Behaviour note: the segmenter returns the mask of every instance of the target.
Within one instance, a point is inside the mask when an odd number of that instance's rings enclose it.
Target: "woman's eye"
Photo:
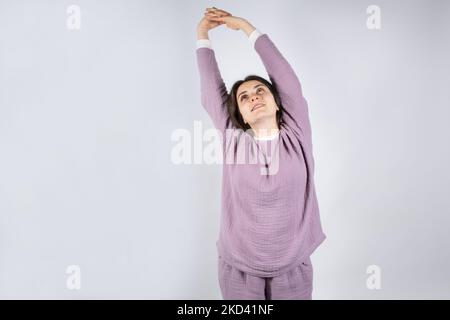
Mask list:
[[[248,97],[246,96],[242,96],[241,98],[241,102],[242,101],[246,98]]]

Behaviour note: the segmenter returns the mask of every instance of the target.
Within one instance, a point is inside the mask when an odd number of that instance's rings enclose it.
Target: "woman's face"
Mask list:
[[[242,83],[238,88],[236,95],[239,109],[244,120],[244,122],[248,123],[250,126],[264,118],[276,117],[276,111],[278,110],[278,106],[276,105],[275,100],[269,88],[262,83],[256,80],[250,80]]]

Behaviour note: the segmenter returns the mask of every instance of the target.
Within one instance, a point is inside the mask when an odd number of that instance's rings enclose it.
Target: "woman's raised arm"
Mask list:
[[[309,118],[308,104],[303,95],[301,84],[294,70],[275,45],[271,40],[267,34],[262,34],[255,40],[254,47],[259,55],[272,82],[275,86],[280,96],[284,109],[283,120],[294,129],[298,128],[303,136],[308,139],[311,139],[311,128]]]
[[[225,23],[227,27],[236,30],[241,30],[245,32],[259,55],[263,63],[267,73],[272,83],[276,88],[280,96],[284,109],[283,120],[292,128],[300,133],[306,138],[311,138],[311,132],[307,102],[303,95],[300,81],[291,66],[271,40],[267,34],[262,34],[252,25],[245,19],[234,16],[227,16],[214,18],[215,22]]]
[[[229,115],[226,106],[226,102],[228,94],[226,87],[220,73],[213,49],[212,48],[208,35],[208,31],[224,23],[212,21],[205,14],[205,18],[204,16],[197,26],[197,46],[196,53],[200,79],[201,99],[202,105],[208,113],[216,128],[223,132],[224,132],[230,122]]]

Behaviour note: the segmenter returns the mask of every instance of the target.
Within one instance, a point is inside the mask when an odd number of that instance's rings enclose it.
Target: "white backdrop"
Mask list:
[[[309,104],[316,166],[315,181],[326,241],[313,253],[314,277],[313,299],[367,299],[450,298],[450,262],[449,237],[450,185],[449,109],[450,2],[444,0],[346,1],[124,1],[43,1],[0,1],[0,298],[79,299],[221,299],[217,276],[216,242],[219,230],[221,165],[174,164],[170,155],[176,143],[170,139],[173,132],[181,127],[193,133],[195,121],[201,121],[204,131],[213,125],[200,103],[199,80],[195,53],[196,27],[206,7],[216,6],[246,19],[271,38],[296,71]],[[220,27],[209,33],[227,87],[252,72],[268,78],[256,52],[251,47],[244,33]],[[367,27],[369,5],[380,7],[380,30]],[[370,289],[367,270],[374,264],[380,269],[380,289]],[[69,29],[73,17],[72,4],[80,8],[80,29]],[[73,288],[74,269],[80,286]]]

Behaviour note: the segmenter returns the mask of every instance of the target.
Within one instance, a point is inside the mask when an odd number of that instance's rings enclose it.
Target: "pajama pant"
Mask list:
[[[274,277],[261,277],[250,275],[232,266],[226,262],[219,256],[218,265],[219,283],[223,299],[226,300],[311,300],[313,287],[313,269],[310,257],[306,258],[301,264],[282,274]]]

